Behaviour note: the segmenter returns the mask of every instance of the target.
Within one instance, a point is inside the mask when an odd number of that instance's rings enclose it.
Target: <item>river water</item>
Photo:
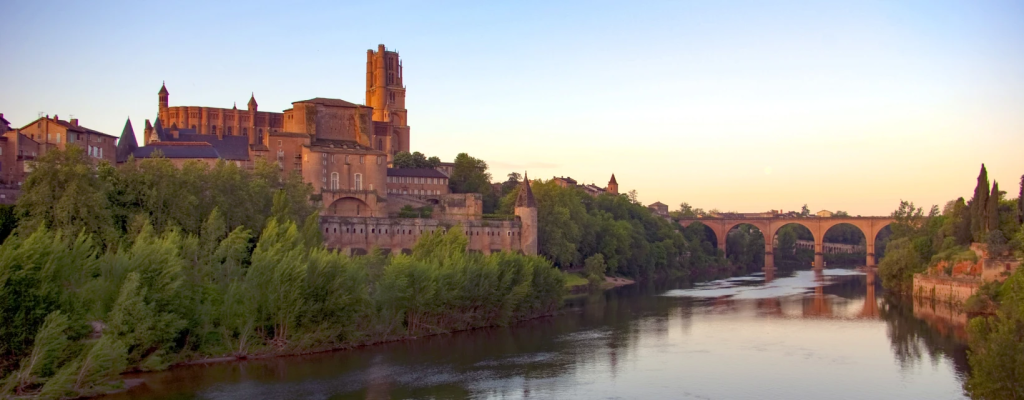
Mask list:
[[[562,315],[522,323],[509,327],[477,330],[331,353],[177,368],[164,372],[139,375],[146,383],[104,399],[376,399],[399,398],[440,399],[899,399],[965,399],[962,384],[968,372],[962,325],[949,322],[945,311],[926,305],[916,305],[884,297],[873,276],[850,270],[824,270],[752,275],[693,286],[682,282],[655,282],[627,286],[570,300],[570,308]]]

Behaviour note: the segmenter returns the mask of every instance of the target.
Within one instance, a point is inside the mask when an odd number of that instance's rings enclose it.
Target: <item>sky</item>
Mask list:
[[[298,100],[326,96],[364,104],[366,50],[381,44],[399,52],[403,62],[412,149],[450,161],[461,151],[486,161],[495,180],[504,180],[508,172],[528,172],[531,179],[565,176],[604,187],[613,172],[623,193],[635,189],[642,204],[661,201],[676,210],[682,202],[708,210],[751,212],[780,209],[844,210],[853,215],[888,215],[905,199],[925,208],[972,193],[981,163],[1009,197],[1016,197],[1024,167],[1024,1],[684,2],[519,1],[515,2],[259,2],[27,1],[0,1],[0,111],[16,128],[32,122],[40,113],[78,119],[84,126],[119,136],[128,117],[140,138],[145,119],[155,118],[159,86],[166,80],[171,106],[244,107],[253,92],[262,111],[282,111]]]

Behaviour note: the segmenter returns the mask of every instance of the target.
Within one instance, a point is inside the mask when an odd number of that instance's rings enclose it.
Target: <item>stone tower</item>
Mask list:
[[[166,115],[169,105],[169,93],[166,88],[165,83],[162,83],[161,89],[158,93],[158,119],[165,119],[166,121],[167,115]]]
[[[367,60],[366,105],[373,108],[372,120],[382,124],[374,124],[385,128],[375,128],[371,146],[376,149],[389,153],[389,161],[395,153],[403,151],[409,152],[409,129],[405,104],[406,88],[403,83],[404,81],[402,65],[398,52],[387,50],[384,45],[380,44],[377,50],[367,50]]]
[[[514,213],[521,224],[520,231],[520,247],[524,254],[529,255],[538,255],[538,212],[536,202],[533,194],[528,176],[524,174],[523,182],[515,203]]]
[[[618,185],[615,177],[614,174],[612,174],[609,182],[606,188],[606,192],[610,194],[616,195],[619,193],[618,189]]]

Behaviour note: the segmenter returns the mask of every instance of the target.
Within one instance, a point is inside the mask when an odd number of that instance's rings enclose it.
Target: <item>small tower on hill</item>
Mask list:
[[[528,174],[524,174],[523,181],[515,204],[514,213],[521,224],[520,231],[520,247],[523,253],[527,255],[538,255],[538,214],[536,202],[531,187]]]
[[[616,195],[619,193],[618,189],[618,185],[614,174],[612,174],[609,182],[606,188],[606,192],[610,194]]]

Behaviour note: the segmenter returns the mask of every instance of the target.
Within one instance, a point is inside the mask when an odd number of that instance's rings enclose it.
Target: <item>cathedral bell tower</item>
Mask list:
[[[381,43],[376,51],[367,49],[366,105],[373,108],[372,119],[376,126],[386,126],[386,129],[375,128],[371,146],[376,149],[388,153],[389,163],[395,153],[403,151],[408,152],[410,148],[409,143],[409,127],[407,123],[407,111],[405,107],[405,100],[406,88],[403,83],[404,81],[402,65],[398,52],[389,50]]]

